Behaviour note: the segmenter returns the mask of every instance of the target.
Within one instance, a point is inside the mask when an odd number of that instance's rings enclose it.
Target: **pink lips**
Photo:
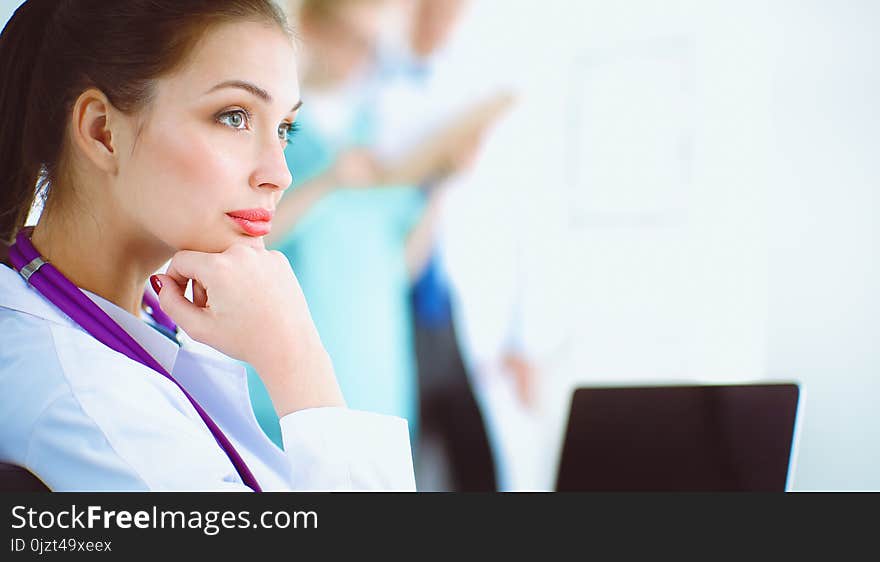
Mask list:
[[[271,230],[271,221],[273,216],[273,212],[265,209],[257,208],[255,209],[247,209],[235,211],[226,214],[234,221],[235,221],[244,233],[250,236],[258,237],[267,235]]]

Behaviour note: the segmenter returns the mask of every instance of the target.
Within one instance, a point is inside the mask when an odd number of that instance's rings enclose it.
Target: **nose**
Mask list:
[[[284,152],[284,147],[276,135],[272,139],[259,143],[256,167],[251,176],[250,187],[284,191],[292,184],[292,176],[287,164]]]

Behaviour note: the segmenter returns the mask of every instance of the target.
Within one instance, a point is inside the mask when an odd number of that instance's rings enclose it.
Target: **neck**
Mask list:
[[[143,294],[148,277],[160,267],[173,253],[170,249],[150,248],[149,244],[136,236],[118,220],[102,221],[92,217],[74,219],[69,214],[51,212],[46,208],[30,239],[38,251],[75,285],[98,295],[137,316],[140,310]]]

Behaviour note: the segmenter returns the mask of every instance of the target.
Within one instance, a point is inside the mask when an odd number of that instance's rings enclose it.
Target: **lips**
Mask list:
[[[273,212],[265,209],[258,209],[249,209],[239,210],[227,213],[227,216],[237,224],[244,234],[256,237],[267,235],[271,230],[271,220],[273,216]]]
[[[256,208],[254,209],[248,209],[235,211],[227,213],[231,218],[238,218],[254,222],[271,222],[273,216],[273,212],[262,208]]]

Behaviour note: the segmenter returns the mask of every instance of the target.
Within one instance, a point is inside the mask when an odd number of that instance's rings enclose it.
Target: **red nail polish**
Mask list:
[[[160,279],[155,275],[150,276],[150,281],[153,289],[158,296],[162,288],[162,283]]]

